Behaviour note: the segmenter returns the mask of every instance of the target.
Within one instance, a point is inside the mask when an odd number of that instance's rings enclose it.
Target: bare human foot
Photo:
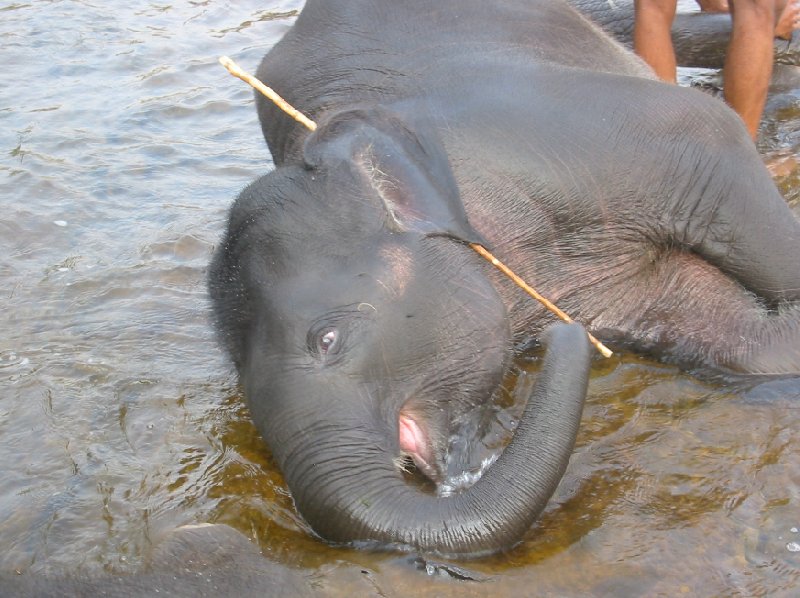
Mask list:
[[[800,1],[796,0],[789,0],[786,5],[781,15],[775,28],[775,36],[782,39],[790,40],[794,30],[800,28]]]
[[[800,28],[800,0],[790,0],[787,3],[775,28],[775,37],[787,40],[791,39],[794,30]],[[702,11],[712,13],[724,13],[729,12],[729,7],[728,0],[696,0]]]
[[[697,3],[700,7],[703,12],[718,13],[724,13],[729,12],[729,6],[727,0],[697,0]]]

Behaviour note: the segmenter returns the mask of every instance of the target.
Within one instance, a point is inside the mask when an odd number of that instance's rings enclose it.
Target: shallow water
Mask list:
[[[299,571],[327,594],[414,594],[671,595],[794,595],[800,586],[800,440],[800,383],[791,380],[739,387],[706,382],[631,355],[596,365],[577,449],[566,476],[543,518],[514,551],[485,560],[458,564],[473,581],[455,579],[442,567],[420,565],[410,556],[331,548],[310,537],[239,398],[234,372],[215,343],[209,323],[203,276],[227,208],[240,188],[272,166],[257,121],[250,90],[219,67],[216,57],[226,53],[250,70],[290,25],[302,1],[188,1],[175,4],[39,0],[0,5],[0,167],[0,295],[4,299],[0,320],[0,573],[56,574],[136,571],[163,533],[186,523],[228,522],[259,543],[266,557]],[[781,160],[777,183],[800,214],[800,181],[795,163],[800,151],[800,78],[789,74],[772,96],[760,146],[769,161]]]

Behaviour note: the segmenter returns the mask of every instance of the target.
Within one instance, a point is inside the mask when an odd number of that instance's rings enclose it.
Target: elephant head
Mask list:
[[[487,264],[467,246],[484,240],[469,224],[443,148],[384,111],[354,110],[334,115],[304,141],[302,159],[282,166],[245,188],[231,209],[227,233],[213,260],[209,282],[219,331],[238,369],[253,419],[274,454],[301,514],[321,537],[334,542],[369,542],[405,546],[445,555],[480,555],[510,546],[528,529],[559,483],[573,447],[586,391],[590,354],[584,331],[577,325],[561,325],[551,332],[543,368],[513,441],[476,484],[453,496],[439,497],[407,482],[397,461],[409,454],[421,472],[440,482],[453,424],[493,397],[510,365],[513,345],[506,309],[487,272]]]

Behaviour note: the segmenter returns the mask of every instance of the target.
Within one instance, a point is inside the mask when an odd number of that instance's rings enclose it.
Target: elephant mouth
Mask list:
[[[435,483],[440,483],[443,478],[443,468],[437,462],[436,453],[427,430],[419,423],[418,419],[411,415],[410,411],[404,407],[400,412],[398,420],[400,455],[409,456],[418,470]]]
[[[430,385],[422,385],[428,392],[417,390],[402,405],[397,416],[399,459],[395,461],[399,469],[408,472],[408,458],[412,461],[416,472],[434,484],[439,495],[447,495],[464,490],[476,482],[496,459],[512,433],[497,415],[501,409],[498,405],[505,394],[515,387],[519,369],[514,350],[510,348],[503,353],[498,369],[488,376],[485,368],[475,367],[477,376],[467,380],[461,388],[454,386],[435,394],[440,400],[430,399]],[[525,405],[524,401],[518,405],[513,396],[516,392],[512,390],[512,400],[517,407]],[[446,395],[449,400],[441,400],[442,395]]]
[[[511,433],[498,415],[498,409],[492,407],[495,403],[496,396],[493,392],[489,401],[466,409],[462,412],[453,413],[448,409],[427,409],[412,399],[405,403],[398,414],[398,440],[400,459],[395,462],[401,470],[408,471],[408,458],[412,461],[417,473],[422,475],[435,485],[437,493],[444,495],[463,490],[474,484],[497,457],[509,439]],[[503,392],[501,385],[495,392]]]

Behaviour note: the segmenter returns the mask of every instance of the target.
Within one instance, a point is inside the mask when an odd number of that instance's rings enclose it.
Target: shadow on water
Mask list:
[[[206,265],[222,230],[226,209],[240,188],[272,166],[256,118],[250,90],[228,76],[215,60],[227,53],[250,70],[291,24],[300,0],[148,4],[65,1],[0,6],[0,77],[0,244],[3,309],[0,313],[0,462],[0,572],[37,575],[130,573],[139,570],[163,535],[186,523],[226,523],[252,539],[270,561],[297,573],[323,594],[548,595],[793,595],[800,587],[800,383],[788,379],[739,386],[695,379],[673,368],[630,355],[596,363],[578,444],[566,476],[544,514],[519,546],[504,554],[473,562],[431,562],[409,555],[336,548],[317,541],[297,512],[240,398],[236,378],[210,331],[204,281]],[[790,204],[800,213],[800,75],[788,70],[775,80],[759,147]],[[514,406],[507,404],[495,412],[496,435],[513,428]],[[687,82],[708,82],[708,73],[684,73]],[[520,374],[520,383],[530,383],[536,360]]]

